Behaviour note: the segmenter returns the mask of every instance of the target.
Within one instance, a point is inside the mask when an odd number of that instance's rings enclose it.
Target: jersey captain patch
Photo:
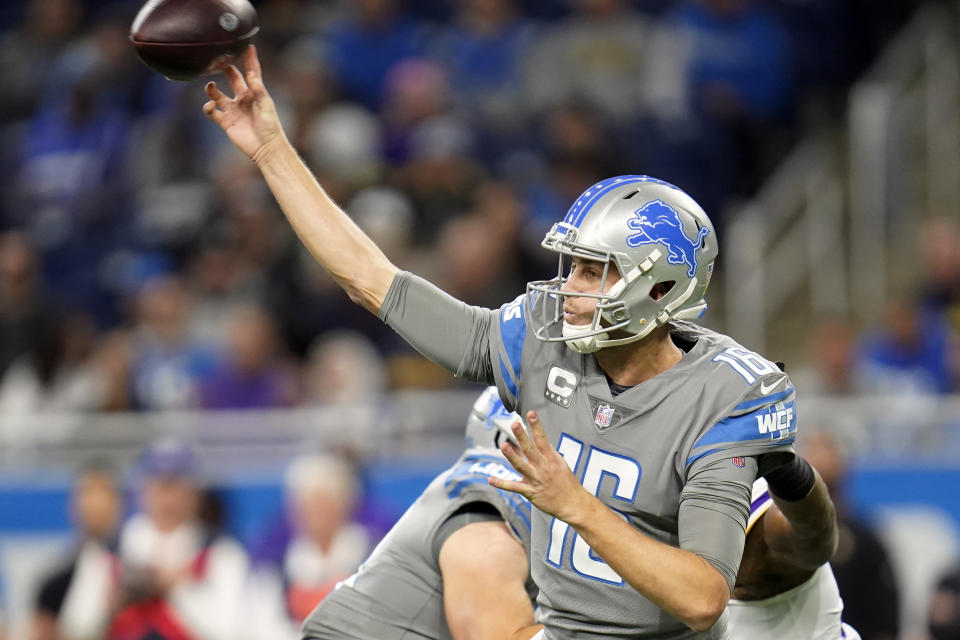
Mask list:
[[[577,375],[561,366],[553,365],[548,372],[544,394],[547,399],[561,407],[568,408],[579,381]]]

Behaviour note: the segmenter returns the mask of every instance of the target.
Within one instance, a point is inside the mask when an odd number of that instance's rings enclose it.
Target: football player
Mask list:
[[[466,426],[467,449],[452,467],[436,478],[403,516],[354,575],[338,585],[307,618],[301,632],[305,640],[396,638],[503,640],[534,621],[533,602],[537,594],[528,572],[530,504],[520,496],[490,487],[488,477],[519,477],[508,466],[496,447],[501,439],[509,438],[510,417],[492,386],[477,398]]]
[[[540,442],[561,458],[595,502],[576,502],[590,508],[558,517],[537,509],[532,514],[531,571],[538,588],[545,637],[720,638],[725,632],[725,611],[742,554],[752,486],[760,469],[790,466],[796,429],[793,385],[774,364],[724,336],[691,323],[706,309],[705,295],[719,246],[711,222],[694,200],[675,186],[642,175],[610,178],[587,189],[546,236],[542,246],[557,253],[561,266],[555,279],[528,284],[528,292],[497,310],[468,306],[391,263],[326,194],[287,141],[252,48],[245,55],[246,77],[234,66],[225,71],[235,97],[230,98],[209,82],[204,111],[258,166],[292,226],[311,253],[356,302],[375,313],[422,353],[461,377],[495,384],[508,410],[537,411]]]
[[[759,478],[754,485],[745,548],[732,598],[728,604],[730,631],[733,638],[776,638],[784,640],[859,640],[860,636],[853,628],[841,621],[843,604],[829,561],[836,549],[838,538],[836,513],[825,484],[817,472],[798,457],[799,480],[795,485],[780,488],[779,492],[772,491],[765,479]]]

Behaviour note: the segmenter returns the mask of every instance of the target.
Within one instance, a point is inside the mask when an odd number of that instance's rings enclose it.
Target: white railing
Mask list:
[[[222,473],[236,475],[237,469],[275,471],[306,450],[346,446],[363,458],[446,453],[462,448],[464,421],[476,395],[474,391],[395,393],[369,406],[237,412],[175,412],[69,416],[50,414],[0,418],[0,475],[52,470],[68,471],[92,458],[109,458],[120,468],[127,468],[145,444],[159,437],[176,436],[196,445],[203,453],[213,478]],[[801,433],[824,430],[832,433],[852,451],[864,456],[908,458],[916,462],[933,458],[960,461],[960,396],[919,396],[820,397],[805,395],[801,391],[799,418]]]
[[[0,417],[0,472],[16,473],[47,469],[72,469],[93,458],[109,458],[120,468],[128,468],[145,444],[162,437],[177,437],[193,444],[202,452],[212,477],[239,469],[275,470],[285,465],[298,454],[310,450],[346,447],[361,457],[402,456],[409,453],[428,454],[434,450],[462,449],[466,419],[478,390],[433,392],[424,391],[389,394],[368,405],[228,412],[177,411],[116,414],[39,414]]]
[[[920,11],[851,91],[848,117],[849,135],[851,276],[858,286],[851,290],[855,309],[862,320],[878,316],[890,291],[906,285],[916,274],[913,263],[901,264],[891,246],[892,239],[913,247],[917,223],[932,215],[954,214],[960,200],[960,91],[960,68],[954,20],[944,6],[929,6]],[[904,275],[907,282],[897,282],[896,275]]]
[[[797,304],[797,292],[805,285],[810,284],[808,298],[798,313],[843,316],[847,313],[847,268],[844,223],[843,188],[837,154],[826,139],[811,138],[797,147],[769,180],[759,194],[734,217],[727,229],[724,266],[726,287],[727,331],[752,349],[765,351],[772,318],[787,306]]]
[[[960,59],[956,39],[956,16],[939,4],[921,9],[850,92],[846,129],[848,145],[843,153],[822,133],[810,135],[785,161],[755,199],[734,214],[725,242],[726,330],[754,349],[764,350],[780,318],[792,314],[810,320],[824,315],[847,316],[864,323],[878,318],[892,289],[909,285],[917,266],[890,250],[894,240],[904,249],[914,246],[917,223],[929,215],[955,214],[960,200]]]

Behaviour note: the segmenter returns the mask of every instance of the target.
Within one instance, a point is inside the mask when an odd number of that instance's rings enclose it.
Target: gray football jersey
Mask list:
[[[738,523],[731,540],[737,551],[725,561],[708,557],[732,585],[742,548],[758,454],[791,449],[796,429],[793,386],[776,365],[743,348],[730,338],[688,322],[674,322],[670,332],[685,352],[678,365],[614,397],[607,379],[592,355],[580,355],[560,343],[538,341],[527,327],[523,296],[501,308],[491,326],[490,355],[500,395],[509,409],[538,411],[549,438],[587,489],[641,532],[658,541],[700,553],[684,535],[720,513]],[[531,572],[540,590],[539,604],[547,638],[724,638],[725,617],[708,632],[696,633],[643,597],[599,558],[569,525],[535,509],[532,518]],[[698,510],[708,518],[684,516]]]
[[[487,503],[495,508],[523,544],[529,558],[531,504],[520,495],[496,489],[487,483],[490,476],[517,479],[521,478],[495,449],[473,448],[466,451],[453,466],[436,478],[389,532],[353,576],[344,581],[319,604],[304,623],[301,636],[308,639],[327,640],[347,638],[361,640],[416,639],[446,640],[451,638],[444,611],[442,595],[442,578],[435,554],[434,542],[439,526],[464,505],[476,502]],[[530,584],[531,598],[536,591]]]

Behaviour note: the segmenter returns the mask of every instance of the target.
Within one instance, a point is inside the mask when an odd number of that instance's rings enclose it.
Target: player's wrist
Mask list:
[[[280,130],[262,144],[251,156],[251,160],[261,169],[281,155],[286,150],[292,150],[291,146],[288,142],[282,130]]]
[[[598,508],[605,508],[601,501],[597,497],[582,489],[576,495],[576,499],[572,500],[568,503],[568,507],[562,515],[557,517],[566,522],[578,530],[589,526],[597,521]]]

